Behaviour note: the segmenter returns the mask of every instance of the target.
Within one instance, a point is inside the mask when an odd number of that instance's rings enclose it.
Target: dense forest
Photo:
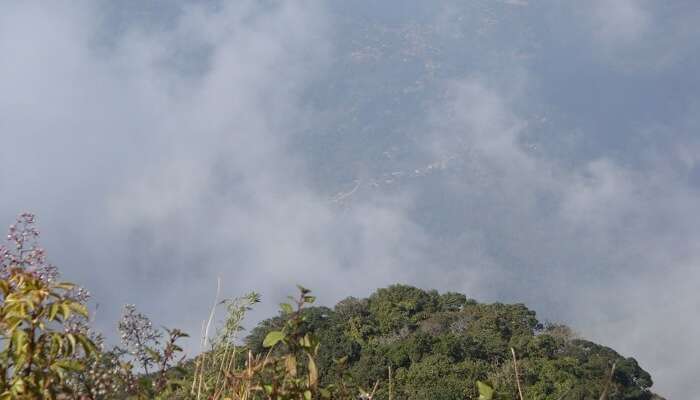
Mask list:
[[[316,307],[305,309],[305,328],[320,339],[319,363],[322,383],[333,384],[341,377],[352,380],[362,387],[371,387],[374,382],[388,382],[389,370],[393,371],[394,398],[409,399],[461,399],[479,397],[475,382],[484,381],[494,386],[502,398],[518,398],[511,348],[516,354],[524,398],[530,399],[597,399],[604,391],[611,368],[615,365],[609,399],[650,399],[655,397],[649,390],[653,380],[633,358],[625,358],[611,349],[577,337],[564,325],[540,323],[532,310],[521,304],[483,304],[458,293],[440,293],[403,285],[394,285],[377,291],[365,299],[349,298],[341,301],[332,308]],[[286,316],[281,315],[263,322],[247,337],[247,344],[255,353],[263,351],[263,339],[268,332],[283,326]],[[378,386],[377,398],[389,398],[389,385]],[[344,374],[338,374],[337,360],[343,360]]]
[[[178,329],[160,329],[132,305],[127,305],[118,325],[121,343],[111,347],[101,334],[92,329],[88,310],[89,292],[73,284],[60,282],[58,270],[48,262],[44,250],[38,246],[34,215],[22,214],[8,232],[9,245],[0,247],[0,342],[0,399],[268,399],[404,399],[408,400],[495,399],[660,399],[650,391],[652,379],[633,358],[625,358],[609,348],[578,338],[566,325],[542,324],[524,304],[483,304],[458,293],[438,293],[400,284],[377,290],[366,299],[346,298],[331,308],[312,305],[316,301],[310,290],[299,286],[299,295],[280,305],[279,316],[262,321],[245,336],[241,324],[245,315],[261,299],[257,293],[221,301],[218,306],[225,308],[226,318],[215,323],[210,316],[202,341],[204,351],[192,358],[185,357],[180,341],[189,335]]]

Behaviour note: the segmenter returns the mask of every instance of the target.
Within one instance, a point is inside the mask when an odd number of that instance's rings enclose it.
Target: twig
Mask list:
[[[226,342],[225,350],[222,357],[219,370],[214,387],[218,387],[219,382],[227,363],[227,359],[230,342]]]
[[[520,400],[524,400],[521,387],[519,374],[517,365],[517,361],[516,354],[514,348],[511,347],[511,351],[513,358],[514,367],[517,386]]]
[[[220,276],[217,280],[217,290],[215,300],[211,310],[207,324],[205,330],[202,345],[203,343],[202,366],[200,372],[200,376],[197,394],[197,400],[201,399],[200,398],[201,392],[204,375],[204,368],[206,360],[206,349],[208,342],[209,330],[216,311],[216,306],[218,305],[221,286],[221,279]]]
[[[369,397],[370,400],[372,400],[377,389],[379,384],[379,381],[376,381],[372,391]]]
[[[392,371],[391,364],[388,368],[389,387],[389,400],[393,400],[393,388]]]
[[[195,393],[195,389],[197,386],[199,374],[199,370],[202,365],[202,360],[203,354],[198,357],[197,356],[197,361],[195,367],[194,376],[192,384],[191,393],[193,396]],[[201,334],[202,337],[204,337],[205,327],[205,321],[202,321]]]
[[[602,393],[599,400],[606,400],[608,399],[608,395],[609,389],[612,383],[612,381],[616,366],[616,363],[614,362],[611,368],[606,384]]]
[[[559,397],[558,398],[557,400],[562,400],[573,390],[573,386],[572,388],[570,388]]]

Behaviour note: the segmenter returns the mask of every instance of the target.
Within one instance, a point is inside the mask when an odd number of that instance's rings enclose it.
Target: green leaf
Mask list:
[[[150,348],[146,347],[145,348],[145,349],[148,354],[151,358],[153,360],[157,363],[160,363],[162,359],[161,360],[161,355],[156,351]]]
[[[49,320],[52,321],[54,320],[58,312],[59,308],[57,304],[56,303],[52,303],[49,308]]]
[[[22,330],[18,329],[13,332],[11,339],[14,348],[14,352],[18,355],[25,351],[25,346],[28,342],[28,336],[26,332]]]
[[[285,314],[289,314],[293,313],[293,307],[288,303],[282,303],[281,302],[280,307]]]
[[[348,360],[348,356],[344,356],[338,359],[334,359],[335,364],[340,365],[344,365],[346,364]]]
[[[310,400],[312,399],[312,395],[311,391],[307,390],[304,393],[304,399],[306,400]]]
[[[65,336],[68,341],[70,346],[69,349],[69,354],[74,354],[76,349],[76,344],[77,340],[74,334],[70,333],[69,333],[65,335]]]
[[[79,361],[75,360],[65,359],[61,359],[63,360],[59,360],[55,361],[53,365],[59,368],[64,370],[75,371],[80,371],[85,367]]]
[[[87,318],[88,316],[88,311],[87,307],[83,304],[81,304],[76,302],[72,302],[69,304],[71,309],[76,313],[82,316]]]
[[[53,357],[57,356],[59,352],[62,348],[62,339],[60,334],[56,332],[52,332],[50,336],[51,338],[50,353]]]
[[[297,288],[299,289],[302,294],[302,295],[306,295],[311,292],[310,290],[302,286],[297,284]]]
[[[479,395],[479,400],[491,400],[493,399],[494,389],[489,385],[481,381],[477,381],[476,384],[478,389]]]
[[[87,337],[86,336],[81,334],[76,336],[77,341],[80,343],[86,355],[96,354],[97,350],[96,345]]]
[[[25,392],[26,384],[25,386],[25,381],[20,377],[15,380],[12,383],[11,389],[10,389],[13,394],[16,394]]]
[[[65,303],[61,303],[60,306],[61,312],[63,316],[64,320],[68,319],[72,313],[70,305]]]
[[[285,338],[285,334],[283,332],[279,331],[270,331],[266,336],[263,342],[263,347],[267,348],[272,347]]]
[[[306,348],[310,348],[312,344],[311,341],[310,336],[307,334],[305,334],[304,337],[300,338],[299,341],[299,342],[301,346]]]

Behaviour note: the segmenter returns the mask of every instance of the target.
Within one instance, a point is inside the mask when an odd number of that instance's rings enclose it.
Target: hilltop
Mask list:
[[[361,387],[370,388],[378,381],[376,398],[388,398],[390,369],[394,399],[424,400],[478,398],[476,381],[488,382],[504,398],[518,398],[513,368],[511,347],[517,355],[524,397],[528,399],[598,399],[606,386],[611,369],[615,366],[608,399],[660,399],[651,392],[652,378],[633,358],[626,358],[612,349],[578,337],[565,325],[540,323],[534,311],[521,304],[483,304],[458,293],[440,293],[403,285],[393,285],[376,291],[367,298],[348,298],[339,302],[333,307],[311,307],[304,310],[305,330],[320,339],[319,360],[320,380],[325,384],[337,384],[340,378],[351,381]],[[263,340],[268,332],[283,327],[286,317],[283,313],[260,323],[247,338],[247,344],[254,353],[264,353]]]

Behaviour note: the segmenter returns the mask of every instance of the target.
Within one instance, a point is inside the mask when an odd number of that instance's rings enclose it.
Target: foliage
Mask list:
[[[395,400],[508,399],[661,399],[650,391],[652,379],[633,358],[625,358],[609,348],[576,337],[565,325],[541,324],[533,311],[521,304],[481,304],[458,293],[440,293],[397,284],[377,291],[365,299],[346,298],[332,308],[313,306],[315,298],[307,288],[299,287],[299,296],[280,306],[280,314],[257,325],[241,344],[243,318],[261,298],[257,293],[219,302],[212,311],[210,323],[218,306],[227,313],[210,339],[207,329],[202,339],[202,353],[187,360],[180,341],[188,336],[178,329],[156,328],[148,317],[138,311],[134,305],[126,305],[118,326],[122,345],[107,348],[102,336],[90,329],[87,308],[88,292],[74,285],[58,282],[58,270],[46,261],[45,252],[38,246],[34,215],[22,214],[7,236],[12,246],[0,248],[0,341],[0,399],[69,398],[97,400],[128,399],[291,400],[333,399]]]
[[[188,395],[203,398],[221,398],[227,390],[231,390],[230,383],[227,379],[227,374],[234,371],[244,363],[243,358],[246,352],[238,346],[239,333],[243,330],[242,322],[247,312],[251,310],[253,305],[257,304],[260,300],[259,294],[252,292],[242,297],[223,300],[218,304],[226,307],[226,316],[216,335],[211,342],[210,348],[194,360],[185,388]],[[182,398],[188,398],[185,394],[181,393]]]
[[[74,286],[66,283],[49,283],[32,274],[17,268],[9,271],[7,279],[0,281],[0,289],[3,299],[0,308],[0,324],[2,347],[0,354],[0,398],[55,398],[64,388],[66,373],[83,368],[71,357],[79,351],[89,354],[94,351],[94,346],[90,340],[80,332],[65,331],[60,327],[75,313],[87,316],[87,309],[66,295]]]
[[[123,347],[114,346],[111,350],[102,352],[97,356],[83,361],[90,366],[91,375],[81,380],[83,386],[91,390],[83,392],[89,394],[91,399],[170,399],[183,385],[183,379],[187,373],[184,367],[185,361],[179,341],[189,336],[178,329],[155,329],[149,318],[136,310],[135,305],[126,305],[118,326]],[[95,386],[103,390],[94,390]]]
[[[243,311],[249,311],[249,306],[259,301],[258,294],[253,294],[229,303],[228,314],[223,331],[213,345],[212,350],[200,356],[193,374],[195,378],[189,395],[206,398],[292,400],[331,399],[350,399],[357,390],[353,386],[341,381],[333,385],[324,385],[319,379],[320,372],[318,362],[319,341],[310,333],[309,323],[313,321],[305,307],[316,300],[307,288],[299,287],[300,293],[298,298],[290,298],[292,302],[281,304],[281,315],[275,322],[276,329],[268,331],[260,341],[259,352],[254,353],[251,349],[239,348],[233,340],[232,333],[239,332]],[[219,355],[224,347],[223,359]],[[199,389],[204,383],[204,390]],[[184,393],[182,398],[188,398]]]
[[[81,370],[84,366],[75,358],[81,355],[92,355],[96,346],[79,328],[81,318],[86,319],[88,314],[81,292],[73,284],[56,282],[57,274],[54,268],[46,264],[43,250],[34,242],[39,232],[33,227],[34,217],[30,214],[22,214],[18,220],[18,224],[10,227],[8,240],[14,244],[13,249],[0,248],[2,259],[0,266],[0,292],[2,299],[0,306],[0,339],[2,346],[0,353],[0,399],[27,399],[44,398],[51,399],[71,391],[66,378],[72,372]]]
[[[582,339],[575,339],[569,329],[561,325],[543,325],[538,321],[534,312],[521,304],[482,304],[455,293],[441,294],[403,285],[394,285],[377,291],[365,299],[349,298],[338,303],[334,309],[311,307],[303,311],[308,316],[323,315],[307,325],[308,332],[319,338],[319,360],[331,360],[346,357],[347,372],[342,378],[366,387],[381,381],[375,399],[388,399],[388,370],[393,369],[394,396],[398,399],[453,399],[476,398],[480,396],[476,381],[495,389],[492,398],[518,398],[510,349],[517,353],[524,399],[583,399],[598,398],[602,392],[612,365],[617,364],[608,399],[652,399],[650,376],[631,358],[624,358],[613,350]],[[280,330],[281,316],[261,322],[248,338],[249,345],[255,349],[267,332]],[[338,384],[337,375],[329,362],[320,367],[320,381],[329,384]]]

